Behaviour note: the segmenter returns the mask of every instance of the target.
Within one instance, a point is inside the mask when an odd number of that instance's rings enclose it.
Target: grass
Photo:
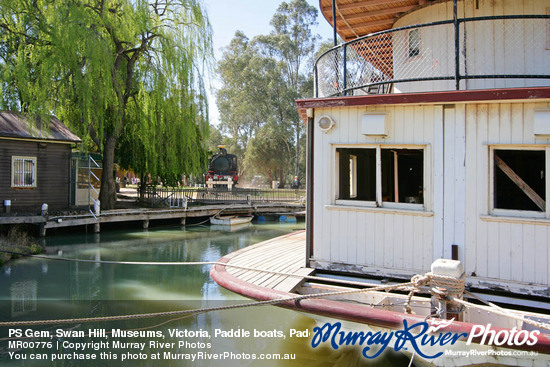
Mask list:
[[[24,254],[37,254],[43,252],[42,246],[35,242],[34,238],[31,236],[19,226],[13,226],[6,235],[0,236],[0,250],[9,251]],[[14,258],[18,258],[20,255],[3,252],[0,252],[0,266]]]

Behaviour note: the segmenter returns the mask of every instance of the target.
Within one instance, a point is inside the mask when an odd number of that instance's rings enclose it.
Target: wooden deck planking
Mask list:
[[[231,264],[249,267],[259,267],[263,269],[268,265],[284,256],[291,248],[292,245],[297,246],[301,246],[305,255],[305,249],[303,249],[303,245],[299,241],[277,238],[279,239],[265,241],[259,244],[257,244],[262,246],[261,255],[254,251],[245,251],[239,254],[238,258],[235,258],[230,261]],[[247,270],[238,269],[236,268],[229,268],[228,271],[234,275],[239,275],[248,272]]]
[[[265,243],[265,247],[262,245],[262,256],[258,256],[257,251],[248,251],[237,258],[229,262],[234,265],[244,266],[252,268],[260,268],[264,269],[271,264],[272,260],[281,258],[281,249],[276,246],[270,246],[270,243]],[[251,272],[243,269],[231,268],[228,271],[235,276],[238,275],[248,279],[248,276],[243,274]]]
[[[257,256],[240,259],[232,264],[275,271],[281,271],[282,268],[287,268],[288,264],[298,259],[298,263],[293,267],[300,267],[305,265],[305,259],[300,259],[298,254],[289,246],[293,244],[283,243],[281,246],[282,248],[283,244],[285,249],[284,254],[281,254],[281,249],[276,249],[276,252],[267,250],[253,251]],[[256,283],[264,277],[272,276],[272,274],[267,274],[254,271],[249,271],[243,270],[239,277],[243,280]],[[302,252],[303,257],[306,255]]]
[[[301,231],[293,234],[265,241],[244,249],[236,254],[227,264],[284,273],[297,274],[302,276],[310,274],[313,270],[305,267],[305,232]],[[235,268],[228,266],[226,271],[239,279],[258,286],[285,291],[290,291],[301,281],[300,277],[289,276]]]
[[[303,262],[293,263],[295,262],[292,256],[288,256],[288,254],[285,256],[279,256],[275,258],[268,256],[259,259],[258,258],[256,262],[249,265],[247,264],[238,264],[240,265],[263,269],[273,271],[292,271],[292,269],[303,267]],[[248,271],[242,274],[238,277],[244,280],[257,284],[261,283],[264,279],[275,276],[274,274],[258,272],[259,271]]]

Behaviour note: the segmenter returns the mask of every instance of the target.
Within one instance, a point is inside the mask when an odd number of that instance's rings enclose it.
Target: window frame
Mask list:
[[[428,195],[432,195],[428,190],[429,175],[428,162],[429,145],[425,144],[332,144],[332,158],[333,165],[332,170],[333,174],[332,185],[332,204],[342,206],[391,209],[400,209],[418,211],[427,211]],[[421,150],[423,153],[423,175],[422,179],[423,191],[423,203],[411,203],[383,201],[382,192],[382,149],[402,149]],[[337,149],[376,149],[375,165],[376,169],[376,201],[357,200],[339,199],[340,187],[339,174],[340,176],[340,161]]]
[[[29,189],[37,187],[37,156],[11,156],[11,187],[17,189]],[[17,184],[15,179],[16,171],[16,162],[23,161],[23,172],[19,172],[24,175],[27,173],[31,173],[32,180],[32,184],[25,184],[24,182],[21,184]],[[30,172],[25,171],[24,161],[31,160],[32,162],[32,171]]]
[[[493,144],[489,146],[489,185],[488,206],[490,215],[498,217],[513,217],[536,218],[543,218],[550,219],[550,205],[548,204],[548,200],[550,192],[550,180],[549,176],[550,172],[550,146],[544,145],[515,145]],[[545,210],[541,211],[495,208],[495,174],[494,153],[499,150],[535,151],[541,151],[545,152],[545,204]]]
[[[407,31],[407,59],[413,59],[420,58],[421,56],[421,39],[420,28],[414,28]],[[411,48],[412,44],[411,43],[412,39],[411,37],[411,33],[416,34],[417,40],[416,48]]]

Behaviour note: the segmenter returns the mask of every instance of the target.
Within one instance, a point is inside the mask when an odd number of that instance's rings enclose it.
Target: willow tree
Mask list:
[[[103,172],[100,197],[102,209],[113,208],[116,200],[113,171],[117,144],[126,159],[144,172],[174,176],[183,173],[199,173],[203,154],[202,137],[208,130],[202,74],[207,60],[211,57],[211,29],[199,0],[0,0],[1,70],[3,107],[15,108],[37,115],[54,113],[103,154]],[[129,158],[132,145],[140,149],[138,155]]]

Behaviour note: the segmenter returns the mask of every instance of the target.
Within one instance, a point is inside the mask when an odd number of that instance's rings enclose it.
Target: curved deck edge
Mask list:
[[[426,321],[423,317],[385,310],[376,309],[367,306],[316,298],[318,299],[307,299],[296,301],[284,301],[276,305],[293,310],[331,318],[392,329],[402,329],[404,319],[410,325]],[[251,246],[229,254],[221,258],[216,265],[212,266],[210,270],[210,276],[221,286],[245,297],[260,301],[271,300],[296,296],[296,294],[266,288],[241,280],[226,271],[226,264],[233,258],[241,253],[251,249]],[[510,349],[532,351],[550,355],[550,334],[540,333],[537,344],[531,346],[523,345],[519,346],[509,345],[501,346]],[[456,321],[444,328],[445,332],[470,334],[475,324]],[[490,327],[497,332],[510,329]],[[482,338],[478,337],[471,340],[475,343],[480,343]]]

